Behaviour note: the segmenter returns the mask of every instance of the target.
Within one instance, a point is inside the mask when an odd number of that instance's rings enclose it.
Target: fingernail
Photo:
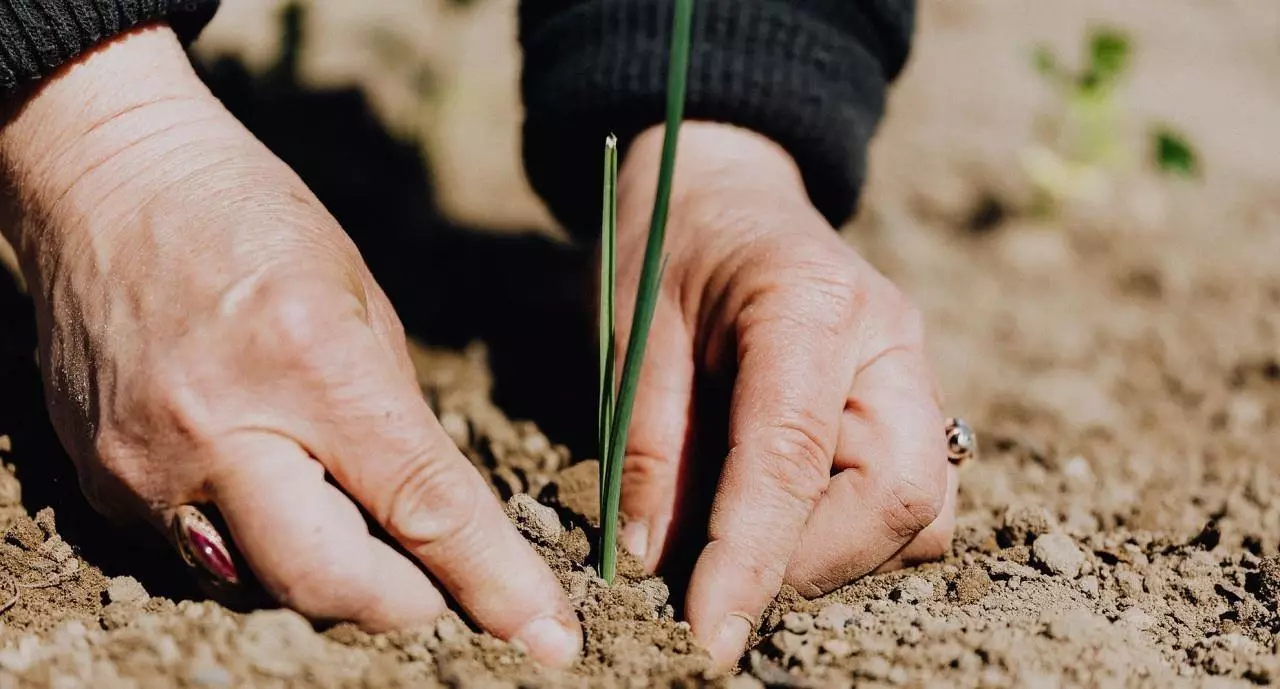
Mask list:
[[[526,624],[511,640],[524,645],[532,656],[540,662],[553,667],[562,667],[570,665],[579,657],[582,646],[581,634],[576,625],[572,628],[556,617],[547,616],[537,618]]]
[[[624,548],[642,562],[645,562],[648,549],[649,527],[645,521],[633,521],[627,523],[622,531],[621,538]]]
[[[717,674],[722,674],[731,670],[736,665],[744,650],[753,625],[743,616],[736,614],[731,614],[722,621],[707,647],[712,659],[712,673]]]

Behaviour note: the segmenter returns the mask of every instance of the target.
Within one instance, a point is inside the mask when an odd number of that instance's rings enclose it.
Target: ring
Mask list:
[[[977,442],[975,433],[966,422],[958,418],[948,418],[946,425],[948,460],[953,464],[958,466],[975,457],[977,452]]]
[[[233,559],[222,537],[214,526],[200,510],[190,505],[181,505],[176,508],[171,524],[174,540],[181,556],[189,567],[199,568],[219,582],[235,585],[240,581]]]

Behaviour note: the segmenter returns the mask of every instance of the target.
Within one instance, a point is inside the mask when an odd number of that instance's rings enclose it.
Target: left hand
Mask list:
[[[628,441],[621,509],[627,521],[622,542],[652,570],[670,556],[674,537],[702,525],[681,523],[683,514],[705,512],[681,502],[692,499],[686,481],[693,463],[724,461],[710,510],[706,545],[698,557],[689,584],[686,614],[698,639],[710,650],[717,670],[734,664],[764,609],[785,582],[809,596],[825,593],[869,572],[941,557],[954,531],[956,472],[947,459],[943,417],[933,376],[924,356],[922,318],[903,295],[848,245],[810,203],[797,166],[783,149],[759,135],[727,125],[687,122],[682,125],[666,244],[670,259],[657,306]],[[618,336],[628,336],[655,189],[663,132],[657,126],[638,137],[627,154],[619,179]],[[726,428],[695,427],[695,379],[704,375],[733,377]],[[695,457],[695,435],[727,432],[726,457]],[[626,342],[619,341],[619,368]]]

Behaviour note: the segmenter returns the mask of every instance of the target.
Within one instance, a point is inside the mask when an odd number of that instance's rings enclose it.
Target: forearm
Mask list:
[[[21,88],[49,76],[82,53],[134,27],[159,19],[167,19],[183,43],[192,39],[213,15],[218,6],[218,0],[187,0],[183,2],[144,0],[114,0],[107,2],[92,0],[27,0],[23,2],[0,2],[0,98],[8,98]]]
[[[779,143],[799,164],[811,199],[833,225],[851,216],[864,174],[866,146],[882,115],[886,88],[904,66],[914,25],[914,3],[910,0],[861,1],[841,0],[700,0],[696,8],[686,119],[728,123],[755,131]],[[625,149],[635,135],[663,120],[671,0],[524,0],[521,5],[521,38],[525,59],[522,89],[527,111],[524,147],[526,167],[535,187],[570,230],[590,232],[599,217],[588,200],[596,197],[599,149],[606,133],[617,132]]]

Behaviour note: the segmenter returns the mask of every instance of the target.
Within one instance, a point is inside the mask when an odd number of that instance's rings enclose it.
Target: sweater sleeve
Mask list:
[[[0,98],[7,97],[23,86],[50,75],[62,65],[101,42],[148,21],[166,18],[184,44],[190,42],[212,17],[218,6],[218,0],[0,0]]]
[[[685,119],[730,123],[763,134],[787,149],[800,166],[811,201],[833,225],[841,225],[853,214],[865,172],[866,147],[883,113],[887,85],[899,74],[908,56],[914,26],[915,0],[696,0]],[[523,151],[526,170],[534,188],[568,230],[582,236],[593,236],[599,223],[600,159],[604,139],[609,132],[618,134],[622,151],[639,132],[663,121],[672,0],[522,0],[519,15],[524,62],[521,85],[525,108]]]

